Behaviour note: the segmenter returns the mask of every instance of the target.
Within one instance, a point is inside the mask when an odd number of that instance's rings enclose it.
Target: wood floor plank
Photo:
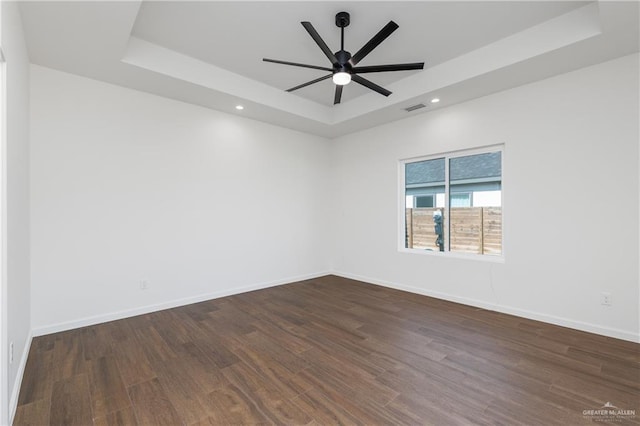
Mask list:
[[[297,405],[293,403],[285,396],[267,389],[258,389],[250,395],[252,400],[260,402],[259,407],[264,414],[275,424],[300,425],[308,425],[314,420],[311,416]]]
[[[184,424],[183,420],[179,416],[158,379],[154,379],[134,385],[129,388],[129,393],[133,406],[135,416],[139,423],[145,425],[163,425],[172,426]]]
[[[59,425],[70,426],[74,425],[83,426],[93,423],[89,385],[88,379],[85,373],[62,379],[54,383],[51,397],[50,420],[50,424],[55,425]]]
[[[136,340],[145,353],[147,359],[151,362],[155,360],[162,362],[166,361],[170,359],[175,359],[177,356],[170,346],[158,332],[155,326],[150,326],[146,327],[135,329],[135,333]]]
[[[577,375],[564,372],[555,372],[552,381],[552,388],[558,389],[568,395],[575,395],[587,401],[595,403],[604,401],[611,401],[615,400],[621,406],[631,407],[637,404],[640,399],[640,393],[636,387],[614,382],[602,377]]]
[[[246,335],[245,340],[254,350],[263,352],[265,354],[276,360],[294,374],[309,367],[309,363],[304,359],[304,355],[295,354],[283,348],[267,336],[260,332],[258,331]]]
[[[298,354],[311,348],[311,345],[303,339],[292,333],[288,330],[275,325],[275,321],[272,321],[272,315],[267,315],[265,316],[260,316],[260,320],[252,322],[252,324],[257,330],[266,335],[282,348],[294,354]]]
[[[134,384],[152,380],[156,375],[150,362],[146,355],[144,350],[135,339],[135,336],[130,339],[121,341],[118,344],[114,344],[113,351],[116,362],[125,386],[130,386]]]
[[[228,382],[222,373],[222,369],[218,368],[207,356],[203,354],[200,348],[191,343],[187,343],[183,345],[184,351],[180,353],[179,360],[175,361],[179,366],[180,371],[196,383],[200,389],[202,389],[207,393],[219,388],[228,384]]]
[[[339,405],[335,404],[321,392],[313,388],[308,391],[295,397],[292,402],[297,405],[311,416],[314,420],[323,425],[333,425],[337,424],[346,425],[352,425],[363,424],[360,420]]]
[[[129,408],[112,412],[104,416],[95,418],[93,424],[96,426],[134,426],[138,424],[137,420],[132,407],[127,407]]]
[[[343,408],[353,416],[365,424],[396,424],[401,423],[390,412],[386,412],[379,403],[375,401],[376,398],[371,391],[363,392],[358,392],[348,384],[336,377],[328,375],[314,367],[300,373],[301,378],[314,385],[314,388],[321,392],[334,404]]]
[[[52,355],[52,364],[59,366],[54,371],[54,380],[69,378],[76,375],[86,373],[88,369],[88,363],[85,359],[83,349],[81,335],[82,337],[82,329],[77,329],[60,333],[54,344]]]
[[[289,400],[298,395],[296,391],[286,383],[274,381],[273,377],[268,377],[258,372],[243,364],[235,364],[224,369],[223,371],[225,375],[235,388],[250,400],[254,402],[255,407],[271,422],[275,424],[296,424],[301,425],[310,423],[313,419],[296,405]]]
[[[203,401],[206,391],[201,387],[199,383],[188,374],[184,374],[182,367],[183,359],[173,359],[160,364],[154,364],[154,369],[163,388],[167,390],[166,394],[179,416],[187,424],[193,423],[208,416],[207,406]]]
[[[255,402],[249,398],[234,385],[231,384],[214,391],[209,394],[210,417],[206,419],[207,423],[214,425],[232,424],[237,425],[268,425],[273,424],[257,407]]]
[[[161,336],[166,344],[168,344],[174,352],[178,352],[183,344],[191,341],[193,334],[187,325],[183,322],[180,319],[172,310],[166,310],[164,311],[156,312],[152,320],[155,329]]]
[[[355,393],[368,393],[370,398],[378,404],[383,405],[387,403],[398,395],[397,391],[390,388],[385,385],[375,381],[375,376],[357,365],[357,360],[348,363],[336,357],[330,355],[317,349],[305,352],[305,358],[312,364],[315,371],[320,371],[323,376],[331,376],[346,383],[353,389]]]
[[[402,424],[450,425],[455,425],[466,426],[470,424],[484,424],[480,421],[481,413],[474,412],[475,420],[471,421],[450,410],[451,405],[441,405],[441,400],[432,398],[435,393],[427,394],[427,398],[417,398],[416,395],[402,394],[388,404],[389,411],[407,418]],[[467,412],[471,413],[471,409]]]
[[[14,425],[33,426],[38,426],[50,424],[50,411],[51,403],[50,399],[41,399],[32,402],[20,405],[17,408],[14,420]]]
[[[183,345],[184,348],[193,356],[201,360],[201,362],[208,364],[210,363],[214,365],[218,368],[223,368],[233,364],[239,362],[239,358],[230,350],[226,346],[224,341],[216,338],[216,336],[212,334],[206,339],[196,339]]]
[[[268,376],[254,370],[245,364],[239,363],[223,369],[223,373],[229,382],[233,384],[246,395],[255,395],[265,391],[274,402],[293,399],[308,388],[305,384],[300,388],[294,379],[287,381],[278,380],[275,376]]]
[[[131,406],[127,391],[122,379],[116,362],[114,356],[105,356],[91,361],[91,366],[89,378],[93,417],[103,417],[112,412],[122,410]]]
[[[129,323],[129,319],[122,319],[113,321],[103,324],[108,327],[108,334],[110,339],[112,343],[112,347],[116,345],[118,341],[119,342],[126,340],[130,340],[133,336],[133,329]]]
[[[113,354],[112,353],[112,339],[110,333],[110,326],[107,324],[100,324],[92,327],[86,327],[81,330],[81,341],[85,360],[90,360],[99,358]]]
[[[598,409],[608,402],[622,409],[640,411],[640,345],[628,342],[333,276],[326,276],[55,334],[36,337],[31,344],[14,424],[152,425],[161,424],[209,425],[250,424],[325,425],[329,424],[368,425],[538,425],[576,425],[600,422],[582,415],[584,410]],[[617,424],[640,425],[640,416],[618,420]]]
[[[27,361],[23,377],[18,404],[22,405],[45,399],[50,399],[52,387],[54,380],[53,376],[56,372],[53,363],[53,341],[51,338],[52,344],[42,351],[42,347],[36,344],[32,344]]]
[[[293,378],[294,374],[284,366],[266,354],[256,350],[255,351],[250,345],[239,347],[234,348],[234,351],[244,364],[261,375],[275,382],[287,383],[289,381]]]

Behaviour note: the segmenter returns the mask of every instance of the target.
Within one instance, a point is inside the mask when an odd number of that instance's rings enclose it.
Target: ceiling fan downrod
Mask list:
[[[348,26],[350,23],[350,16],[348,12],[339,12],[336,14],[335,21],[337,27],[341,28],[341,50],[344,50],[344,28]]]

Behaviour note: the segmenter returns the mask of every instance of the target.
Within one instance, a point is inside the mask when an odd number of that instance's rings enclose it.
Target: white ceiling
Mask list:
[[[307,132],[332,137],[442,107],[638,51],[638,2],[522,2],[447,1],[373,2],[244,2],[195,1],[61,2],[21,2],[20,6],[30,58],[33,63],[235,114],[245,116]],[[335,25],[335,13],[344,10],[351,14],[351,25],[345,29],[345,49],[354,53],[391,19],[400,27],[359,64],[366,65],[425,61],[425,70],[369,74],[365,77],[394,92],[387,98],[353,83],[345,87],[341,104],[333,106],[333,83],[329,80],[289,93],[283,90],[321,76],[327,72],[262,62],[263,57],[330,67],[327,59],[299,22],[309,20],[334,52],[339,50],[339,30]],[[403,108],[422,102],[428,107],[407,114]],[[435,95],[443,100],[436,106],[428,102]],[[246,106],[241,113],[234,109],[236,103]]]

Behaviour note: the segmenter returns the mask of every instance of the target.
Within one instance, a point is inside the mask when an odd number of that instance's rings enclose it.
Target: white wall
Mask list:
[[[332,141],[35,66],[31,68],[32,323],[37,335],[162,307],[321,274],[330,270],[347,276],[631,340],[638,340],[638,223],[639,213],[638,54],[347,136]],[[504,142],[505,262],[501,263],[402,253],[397,250],[398,159],[488,145]],[[600,292],[612,293],[613,307],[600,305]],[[138,281],[147,279],[151,289],[141,292]]]
[[[29,66],[27,50],[24,40],[20,15],[16,2],[2,2],[2,48],[6,62],[6,134],[6,144],[5,173],[2,178],[6,186],[6,232],[6,262],[5,281],[6,291],[2,294],[7,298],[2,302],[3,314],[3,332],[7,333],[1,349],[3,362],[8,362],[4,355],[8,353],[7,343],[14,342],[14,362],[3,367],[2,396],[2,408],[0,418],[0,424],[8,424],[9,409],[7,401],[11,400],[10,404],[11,410],[15,409],[19,387],[30,341],[30,302],[29,221]]]
[[[333,267],[339,274],[582,329],[631,340],[638,340],[639,325],[638,240],[638,151],[639,145],[638,58],[636,54],[454,106],[339,138],[334,143],[334,191],[337,197],[333,215],[334,245]],[[489,145],[504,142],[504,264],[398,252],[398,159]],[[607,308],[599,303],[602,291],[611,292],[614,304]]]
[[[31,91],[32,316],[35,335],[173,305],[324,274],[329,270],[326,225],[328,197],[326,182],[330,157],[328,140],[228,114],[218,112],[32,65]],[[142,291],[138,282],[148,280],[150,289]]]

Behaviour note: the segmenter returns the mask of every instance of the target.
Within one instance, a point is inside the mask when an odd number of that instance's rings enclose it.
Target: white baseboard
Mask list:
[[[33,338],[33,333],[29,331],[25,344],[24,349],[22,353],[12,392],[9,403],[9,414],[10,424],[13,424],[14,418],[16,413],[18,402],[22,381],[25,370],[28,357],[30,350],[31,345]]]
[[[322,272],[293,277],[267,282],[258,283],[247,286],[239,287],[216,292],[203,294],[199,295],[136,308],[83,318],[71,321],[54,324],[35,328],[32,330],[33,336],[39,336],[73,329],[102,323],[172,308],[219,298],[252,291],[315,278],[331,274],[329,271]]]
[[[583,331],[638,343],[640,343],[640,335],[629,331],[614,328],[606,327],[595,324],[579,321],[547,314],[520,309],[507,306],[490,303],[478,300],[420,288],[353,274],[335,271],[331,274],[338,276],[418,294],[489,310],[508,314],[552,324]]]

